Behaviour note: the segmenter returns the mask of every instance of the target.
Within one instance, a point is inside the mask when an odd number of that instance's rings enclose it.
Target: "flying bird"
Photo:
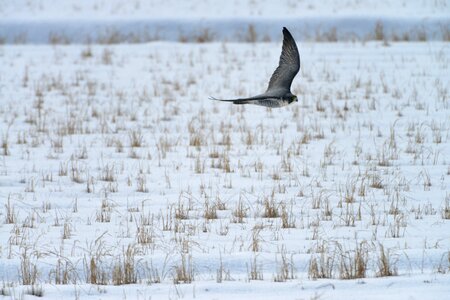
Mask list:
[[[290,90],[291,85],[294,78],[297,74],[300,68],[300,59],[298,49],[295,41],[290,32],[283,26],[283,44],[278,66],[271,77],[266,92],[262,94],[247,98],[229,99],[219,99],[212,97],[209,99],[214,100],[232,102],[235,104],[251,104],[269,107],[280,107],[285,106],[295,101],[298,101],[297,96],[292,94]]]

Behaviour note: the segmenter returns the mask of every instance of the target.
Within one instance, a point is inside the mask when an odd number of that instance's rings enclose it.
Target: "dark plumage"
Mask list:
[[[269,107],[281,107],[289,104],[295,101],[298,101],[297,97],[290,92],[290,88],[293,80],[300,68],[300,59],[298,49],[295,41],[289,31],[283,26],[283,45],[278,67],[271,76],[268,87],[265,93],[253,97],[233,99],[217,99],[210,96],[210,99],[215,100],[232,102],[235,104],[252,104]]]

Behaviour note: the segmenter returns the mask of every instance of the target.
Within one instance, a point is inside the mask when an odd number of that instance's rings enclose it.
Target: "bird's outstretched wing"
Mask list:
[[[280,57],[279,64],[277,68],[271,77],[267,91],[263,94],[248,98],[226,99],[219,99],[210,97],[211,100],[225,101],[234,103],[235,104],[252,104],[269,107],[279,107],[287,105],[295,98],[289,98],[293,96],[290,92],[290,87],[294,78],[300,69],[300,59],[296,43],[289,31],[283,26],[283,41],[282,52]]]
[[[280,88],[286,89],[289,91],[293,80],[300,68],[300,59],[298,49],[294,39],[288,30],[283,26],[283,41],[282,50],[278,66],[272,75],[270,79],[267,91]]]

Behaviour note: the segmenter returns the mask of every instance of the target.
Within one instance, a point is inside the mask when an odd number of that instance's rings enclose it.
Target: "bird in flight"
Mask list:
[[[278,66],[271,77],[266,92],[262,94],[247,98],[229,99],[219,99],[212,97],[209,99],[214,100],[232,102],[235,104],[251,104],[269,107],[280,107],[285,106],[295,101],[298,101],[297,97],[291,93],[290,88],[293,80],[300,68],[300,59],[298,49],[295,41],[290,32],[283,26],[283,41],[282,50]]]

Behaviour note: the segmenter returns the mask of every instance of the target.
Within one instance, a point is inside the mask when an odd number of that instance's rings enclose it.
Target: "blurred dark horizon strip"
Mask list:
[[[130,43],[144,43],[154,41],[187,42],[201,43],[206,42],[276,42],[281,41],[280,31],[283,26],[287,26],[299,41],[335,42],[342,41],[368,41],[372,40],[393,41],[450,41],[450,17],[407,17],[365,16],[315,16],[311,17],[267,18],[263,17],[233,18],[187,18],[180,19],[162,18],[158,19],[152,18],[117,18],[113,17],[100,19],[83,18],[59,19],[6,19],[0,20],[0,44],[79,44],[92,43],[107,44]]]

